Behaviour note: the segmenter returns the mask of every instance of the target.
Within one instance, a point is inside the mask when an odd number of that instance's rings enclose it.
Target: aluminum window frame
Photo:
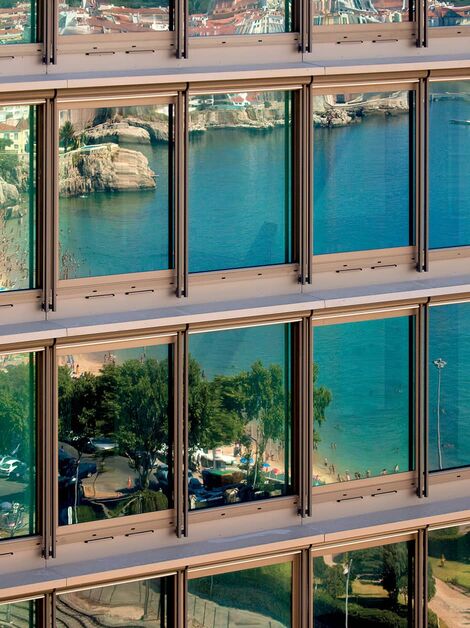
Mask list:
[[[72,296],[82,296],[86,299],[98,298],[102,296],[115,296],[116,290],[121,290],[128,294],[135,294],[154,291],[158,288],[170,288],[175,284],[178,271],[177,251],[180,246],[174,224],[178,222],[180,209],[175,202],[175,189],[177,185],[177,165],[181,149],[180,142],[181,138],[177,131],[179,124],[177,102],[181,84],[174,84],[170,86],[141,87],[121,89],[110,88],[98,90],[80,89],[59,91],[55,102],[56,112],[54,146],[54,171],[53,228],[55,241],[52,280],[52,293],[57,295],[57,303],[63,297]],[[61,111],[119,106],[128,107],[137,105],[172,105],[174,109],[172,115],[175,132],[171,150],[169,154],[171,171],[171,188],[168,201],[168,216],[170,237],[173,241],[173,250],[169,250],[169,257],[173,257],[174,267],[169,269],[67,279],[61,279],[59,275],[60,209],[58,169],[59,153],[58,131]],[[58,306],[56,302],[51,308],[55,311]]]
[[[187,568],[187,582],[200,578],[228,573],[235,573],[250,569],[281,564],[291,564],[291,597],[292,601],[291,610],[291,624],[292,628],[300,628],[300,619],[302,615],[301,601],[303,596],[301,591],[304,586],[302,580],[301,550],[291,550],[286,552],[272,553],[256,557],[225,561],[193,567]],[[186,598],[188,594],[186,590]]]
[[[382,496],[404,490],[410,490],[420,494],[421,461],[424,457],[422,432],[424,410],[420,404],[422,384],[422,356],[420,340],[420,304],[415,302],[401,305],[385,305],[381,307],[366,309],[357,308],[353,309],[334,310],[322,313],[312,313],[312,330],[311,355],[312,369],[314,361],[315,327],[329,326],[354,322],[364,322],[374,320],[386,320],[392,318],[408,317],[410,322],[414,319],[414,339],[413,346],[409,347],[412,364],[410,371],[411,378],[408,389],[413,391],[413,399],[410,399],[410,408],[414,410],[410,419],[414,442],[410,439],[409,447],[414,459],[414,469],[389,475],[338,482],[313,487],[313,440],[310,469],[310,482],[313,505],[329,501],[346,501],[363,499],[368,496]],[[310,394],[314,397],[312,376],[309,382]],[[312,415],[312,434],[315,429]]]
[[[291,410],[290,440],[291,458],[291,475],[292,495],[213,507],[205,509],[188,511],[188,495],[183,493],[184,503],[184,515],[187,522],[183,536],[187,536],[189,527],[199,523],[282,509],[286,509],[300,514],[306,511],[309,506],[305,504],[306,494],[302,455],[296,457],[296,452],[303,452],[303,430],[306,408],[298,403],[302,392],[304,379],[303,368],[298,359],[303,350],[304,337],[303,315],[254,317],[250,319],[234,319],[223,324],[201,323],[191,324],[187,326],[186,355],[185,365],[188,365],[189,347],[189,339],[191,335],[204,333],[221,332],[238,329],[244,329],[287,324],[291,325],[291,341],[290,354],[292,395]],[[189,387],[186,373],[184,400],[185,406],[184,410],[186,430],[188,430],[188,407]],[[186,446],[184,453],[184,468],[189,469],[189,463]]]
[[[46,389],[48,372],[48,354],[51,346],[51,342],[42,342],[37,344],[25,343],[13,345],[0,345],[0,356],[20,354],[29,354],[34,357],[36,382],[35,383],[35,458],[36,462],[35,485],[35,526],[36,530],[33,534],[1,539],[0,544],[0,557],[8,556],[14,559],[16,553],[28,550],[37,549],[45,558],[46,554],[45,540],[48,528],[48,514],[46,498],[47,488],[47,468],[45,464],[49,450],[49,443],[47,437],[47,422],[48,422]]]
[[[175,469],[177,465],[176,452],[179,448],[177,424],[179,420],[178,407],[177,373],[180,366],[179,335],[178,331],[149,331],[145,333],[115,334],[90,337],[72,342],[68,339],[64,339],[58,343],[54,349],[54,363],[51,370],[55,373],[52,382],[53,394],[52,446],[51,459],[53,461],[51,517],[52,538],[50,554],[55,556],[56,548],[61,545],[76,542],[92,543],[118,536],[130,537],[146,533],[152,534],[162,530],[175,529],[178,505],[180,498],[177,484],[179,474],[173,472],[173,506],[165,510],[124,516],[111,519],[105,519],[69,525],[60,525],[58,514],[59,501],[57,476],[58,472],[58,427],[59,423],[57,374],[58,370],[58,358],[62,355],[66,355],[76,348],[83,353],[104,350],[120,349],[147,346],[173,346],[172,373],[171,383],[173,415],[169,417],[169,437],[172,446]]]
[[[50,254],[50,247],[44,245],[48,236],[48,226],[47,221],[48,211],[47,188],[49,181],[49,176],[45,166],[47,162],[50,146],[47,121],[54,92],[49,89],[35,92],[13,92],[0,95],[0,107],[11,106],[26,106],[35,107],[36,117],[35,152],[35,178],[34,182],[35,198],[35,229],[34,244],[35,263],[34,280],[35,287],[11,290],[0,291],[0,311],[8,311],[22,305],[27,304],[46,311],[48,306],[48,274]]]
[[[413,155],[413,145],[410,132],[410,168],[408,176],[409,183],[414,184],[416,196],[420,188],[420,172],[422,160],[421,143],[421,129],[419,122],[422,117],[421,111],[420,80],[426,76],[426,72],[377,74],[337,77],[313,78],[311,94],[311,99],[318,95],[343,94],[346,89],[348,94],[390,91],[405,91],[414,93],[414,116],[412,106],[408,114],[414,122],[410,128],[415,134]],[[409,220],[411,229],[414,224],[414,244],[408,246],[383,249],[375,249],[323,254],[315,254],[312,235],[312,246],[308,254],[312,258],[311,262],[314,274],[325,272],[345,273],[353,271],[375,270],[406,265],[412,268],[418,264],[418,254],[421,247],[420,217],[422,209],[421,197],[417,195],[412,204],[411,200],[413,188],[410,184]],[[315,133],[312,127],[312,140],[310,148],[311,167],[308,174],[312,191],[312,202],[311,207],[313,234],[315,230],[314,174],[314,153]],[[309,124],[313,127],[312,119]]]

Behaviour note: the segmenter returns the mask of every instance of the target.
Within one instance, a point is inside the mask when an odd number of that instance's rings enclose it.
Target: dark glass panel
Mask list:
[[[36,495],[37,425],[37,391],[36,356],[30,353],[15,354],[0,356],[0,539],[4,539],[35,534],[37,530]]]
[[[292,563],[282,563],[189,580],[187,610],[189,628],[212,628],[219,626],[226,628],[236,628],[240,626],[256,626],[270,628],[290,628],[292,624]]]
[[[435,471],[470,465],[470,303],[435,307],[430,309],[429,358],[429,458],[430,470]]]
[[[413,143],[411,137],[414,113],[412,91],[318,95],[314,99],[313,123],[314,129],[314,254],[323,254],[403,247],[413,244],[412,209]]]
[[[204,95],[190,98],[189,196],[190,220],[189,232],[190,272],[196,272],[286,263],[291,261],[291,191],[292,183],[291,160],[292,125],[291,114],[292,93],[278,91]]]
[[[190,36],[194,37],[271,34],[289,32],[292,28],[292,0],[189,0],[189,22],[188,27]]]
[[[21,44],[34,43],[36,39],[37,7],[36,0],[3,0],[0,4],[0,44]]]
[[[170,0],[119,0],[119,2],[111,2],[107,0],[63,0],[59,6],[59,35],[82,35],[82,36],[125,33],[131,37],[170,30]]]
[[[414,626],[413,615],[413,594],[414,542],[402,542],[337,554],[329,554],[314,559],[314,628],[337,628],[344,625],[350,628],[410,628]]]
[[[469,611],[468,600],[470,593],[470,536],[469,529],[466,525],[428,531],[428,628],[466,628],[468,624],[468,615]]]
[[[169,105],[148,105],[142,106],[69,110],[60,112],[59,210],[60,266],[61,279],[143,272],[167,269],[172,266],[170,238],[171,210],[171,198],[169,176],[171,172],[170,112]]]
[[[290,324],[257,327],[192,335],[190,341],[189,386],[189,429],[190,463],[189,489],[190,509],[197,509],[281,496],[292,492],[291,464],[291,425],[292,421],[290,359]]]
[[[431,82],[430,87],[430,209],[430,248],[470,246],[470,149],[470,81],[441,82]]]
[[[171,430],[172,404],[170,383],[172,375],[172,348],[169,344],[80,354],[78,350],[59,359],[59,525],[65,525],[165,510],[172,506]]]
[[[0,291],[28,289],[36,287],[36,107],[23,105],[8,105],[0,108]]]
[[[413,349],[414,319],[409,316],[314,327],[314,485],[346,481],[408,471],[413,468],[413,428],[414,406]]]
[[[147,580],[116,584],[63,594],[57,596],[57,625],[67,628],[74,628],[78,626],[96,627],[111,626],[118,626],[122,628],[134,628],[141,625],[147,628],[168,628],[173,625],[169,620],[171,616],[168,607],[170,596],[171,578],[156,578]]]

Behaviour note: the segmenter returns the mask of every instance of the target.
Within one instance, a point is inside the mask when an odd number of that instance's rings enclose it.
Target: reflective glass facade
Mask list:
[[[8,105],[0,107],[0,236],[1,240],[0,251],[0,291],[19,290],[36,287],[36,107],[24,105]]]
[[[406,472],[413,468],[413,434],[414,400],[413,350],[414,324],[413,316],[314,327],[314,387],[313,391],[314,407],[314,486]]]
[[[266,326],[198,334],[190,337],[189,388],[189,500],[191,510],[277,497],[289,494],[292,490],[291,463],[291,436],[292,426],[290,325],[272,325]]]
[[[466,466],[470,464],[469,444],[470,432],[470,304],[447,305],[431,308],[430,315],[429,382],[429,436],[430,470],[435,471]]]
[[[200,95],[189,99],[189,245],[190,271],[195,272],[289,263],[292,256],[292,92],[275,91]]]
[[[291,31],[292,17],[292,0],[273,0],[269,2],[264,2],[260,0],[189,0],[189,9],[188,32],[191,37],[225,36],[240,35],[254,35],[284,33]]]
[[[59,34],[67,36],[73,35],[90,36],[88,35],[126,34],[131,37],[135,37],[169,30],[171,22],[171,0],[120,0],[117,4],[106,0],[64,0],[59,6]]]
[[[0,625],[7,627],[20,628],[39,628],[40,624],[37,609],[37,603],[34,601],[22,601],[16,602],[0,604]]]
[[[188,625],[192,628],[211,628],[216,625],[231,628],[239,626],[268,626],[272,628],[290,628],[292,624],[292,562],[284,563],[225,573],[200,578],[190,579],[188,583],[187,615]]]
[[[413,613],[413,578],[414,544],[410,542],[402,542],[337,553],[332,553],[314,558],[314,628],[336,628],[340,626],[348,626],[352,628],[375,628],[379,626],[390,628],[406,628],[414,626]]]
[[[0,4],[0,44],[24,44],[36,42],[37,16],[37,0],[4,0]]]
[[[430,188],[429,193],[430,211],[430,248],[470,246],[470,216],[468,210],[470,199],[469,177],[470,173],[470,149],[468,139],[470,128],[470,81],[430,82],[430,155],[429,173]]]
[[[172,151],[171,121],[172,109],[170,105],[137,105],[132,107],[111,107],[65,110],[60,112],[59,135],[59,250],[60,279],[68,279],[161,270],[172,267],[171,203]]]
[[[172,348],[168,344],[83,353],[78,350],[60,357],[58,375],[59,399],[59,448],[58,455],[59,525],[66,525],[165,510],[172,506],[172,447],[170,438],[172,417],[171,381],[172,377]]]
[[[312,0],[313,6],[313,22],[314,26],[332,26],[363,25],[370,24],[371,27],[383,24],[388,24],[405,22],[410,20],[410,9],[408,1],[400,2],[393,0],[389,3],[382,0],[361,0],[354,2],[349,1],[331,2],[324,0]]]
[[[414,122],[414,93],[405,91],[315,95],[313,105],[314,145],[314,216],[313,251],[315,255],[409,246],[413,243],[413,144],[411,134]]]
[[[37,377],[36,356],[31,353],[17,353],[11,355],[7,354],[0,356],[0,539],[8,539],[35,534],[37,530],[36,495],[37,435]]]
[[[467,524],[462,526],[448,527],[430,531],[428,545],[428,626],[433,628],[437,626],[447,626],[451,628],[460,628],[465,626],[468,620],[468,607],[467,602],[470,586],[468,575],[470,562],[470,536]]]
[[[167,628],[173,624],[169,623],[168,608],[168,595],[171,589],[170,578],[155,578],[145,580],[114,584],[114,585],[76,591],[58,596],[56,614],[58,625],[70,628],[77,626],[117,626],[128,627],[142,625],[148,628]]]

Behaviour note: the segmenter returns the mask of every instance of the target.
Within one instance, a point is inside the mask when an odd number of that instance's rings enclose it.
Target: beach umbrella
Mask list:
[[[241,463],[244,464],[248,461],[247,460],[245,457],[242,457],[240,460]]]
[[[272,468],[272,473],[275,473],[273,474],[278,475],[280,472],[280,470],[276,468],[274,468],[273,470]]]
[[[265,462],[261,465],[263,466],[261,467],[266,469],[270,467],[270,464],[266,462]]]

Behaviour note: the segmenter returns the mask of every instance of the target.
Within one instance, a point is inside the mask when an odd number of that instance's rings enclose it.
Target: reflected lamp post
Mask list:
[[[441,385],[442,371],[448,363],[441,358],[436,359],[432,362],[436,366],[438,373],[437,403],[437,440],[438,458],[439,470],[442,470],[443,466],[442,461],[441,436],[440,421],[440,411],[441,389]]]
[[[348,628],[348,613],[349,591],[349,585],[351,568],[352,562],[352,557],[344,566],[343,571],[343,575],[346,575],[346,579],[345,600],[345,628]]]

